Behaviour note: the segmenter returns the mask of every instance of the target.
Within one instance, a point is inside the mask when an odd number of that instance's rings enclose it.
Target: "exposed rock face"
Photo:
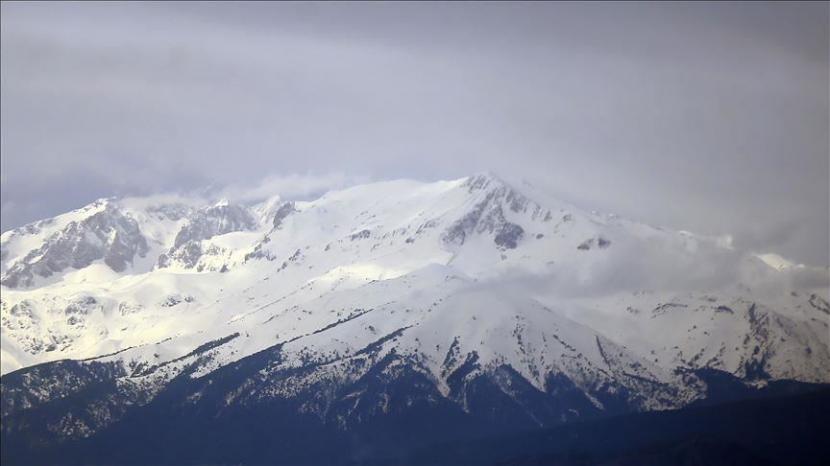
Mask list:
[[[611,241],[601,236],[594,238],[590,238],[584,241],[577,246],[578,251],[579,250],[585,251],[589,250],[596,245],[601,249],[606,249],[611,245]]]
[[[165,268],[177,263],[186,268],[194,268],[204,253],[200,242],[190,241],[172,249],[159,257],[158,264],[158,268]]]
[[[287,201],[280,206],[276,211],[274,215],[273,226],[276,230],[280,228],[284,219],[296,211],[295,207],[295,203],[292,201]]]
[[[370,237],[371,235],[371,231],[367,229],[362,230],[350,235],[349,237],[351,241],[366,239]]]
[[[63,351],[70,347],[87,328],[88,321],[91,315],[102,310],[102,304],[95,298],[85,294],[67,301],[63,300],[56,300],[51,303],[55,305],[45,316],[37,312],[37,304],[29,300],[24,300],[12,306],[8,313],[3,315],[0,321],[0,325],[5,333],[4,338],[10,338],[16,341],[20,348],[30,354],[48,353],[56,351]],[[66,325],[55,325],[56,322],[62,322]],[[46,328],[51,324],[52,328]]]
[[[505,223],[495,237],[494,242],[501,247],[509,249],[515,249],[518,243],[522,238],[524,234],[524,230],[521,226],[511,223]]]
[[[464,216],[448,227],[443,237],[444,242],[448,244],[462,245],[470,235],[486,233],[494,235],[494,242],[500,247],[506,249],[513,249],[517,247],[518,243],[524,236],[524,229],[519,225],[511,222],[506,219],[504,208],[516,214],[526,214],[530,210],[530,215],[533,220],[537,219],[542,213],[542,207],[517,192],[496,178],[485,175],[480,175],[469,179],[464,185],[471,194],[480,191],[483,195],[480,201]]]
[[[217,255],[224,252],[214,246],[203,246],[202,242],[215,236],[233,232],[253,230],[257,227],[257,222],[249,210],[243,206],[223,202],[216,205],[196,211],[191,217],[189,222],[179,231],[175,238],[173,247],[168,251],[160,256],[158,260],[158,267],[163,268],[178,264],[186,268],[196,267],[203,255]]]
[[[225,203],[221,203],[210,207],[197,211],[186,225],[180,230],[175,239],[174,248],[177,248],[189,242],[204,240],[214,236],[232,232],[249,230],[256,227],[256,221],[249,211],[243,206]]]
[[[48,277],[69,268],[81,269],[100,259],[114,271],[123,272],[136,256],[144,257],[148,251],[148,245],[136,221],[125,215],[115,206],[105,201],[99,201],[107,204],[101,211],[83,220],[70,222],[65,228],[53,234],[37,249],[31,251],[24,257],[9,268],[2,280],[4,285],[11,288],[32,286],[36,277]]]

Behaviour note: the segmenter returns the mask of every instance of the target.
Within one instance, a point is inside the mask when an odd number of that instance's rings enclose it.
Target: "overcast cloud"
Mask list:
[[[2,230],[83,205],[98,197],[195,190],[210,187],[245,200],[282,189],[298,197],[365,180],[405,177],[426,180],[454,178],[486,170],[544,185],[569,201],[659,225],[717,235],[732,234],[739,248],[780,254],[798,262],[827,266],[830,231],[828,4],[767,3],[757,4],[371,3],[25,3],[2,2],[1,61]]]

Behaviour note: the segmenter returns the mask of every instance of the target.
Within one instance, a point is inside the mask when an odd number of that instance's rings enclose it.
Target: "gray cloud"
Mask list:
[[[350,176],[334,173],[319,175],[308,174],[304,175],[293,174],[289,175],[274,175],[268,176],[257,183],[233,184],[206,194],[212,197],[219,197],[241,202],[252,202],[264,200],[277,195],[285,199],[308,199],[321,195],[330,190],[343,188],[367,182],[365,178]]]
[[[622,291],[641,290],[653,290],[682,292],[693,291],[709,291],[742,283],[754,285],[760,281],[741,270],[747,265],[747,255],[741,251],[719,248],[715,240],[710,239],[695,243],[693,254],[681,238],[670,236],[662,237],[656,236],[648,238],[615,238],[610,248],[601,251],[602,260],[579,264],[576,272],[573,264],[553,262],[543,270],[530,271],[525,268],[510,269],[492,279],[483,281],[480,285],[486,287],[498,285],[516,288],[520,293],[566,297],[604,296]],[[780,272],[777,279],[771,274],[764,274],[764,279],[770,283],[792,285],[789,277],[782,279]],[[756,260],[751,270],[761,273],[770,268]],[[827,287],[826,281],[820,282],[818,286]]]
[[[472,284],[472,288],[506,287],[518,295],[565,298],[602,297],[633,290],[684,293],[706,293],[722,289],[728,294],[738,288],[747,288],[753,291],[753,296],[774,301],[793,291],[803,293],[826,292],[830,281],[830,270],[826,267],[794,266],[775,269],[754,254],[734,248],[721,248],[718,238],[708,238],[689,245],[677,236],[670,235],[665,237],[656,236],[647,238],[616,238],[609,248],[601,251],[602,260],[574,264],[551,262],[542,269],[531,270],[526,267],[510,268]]]
[[[777,252],[798,262],[827,266],[830,231],[830,168],[828,164],[828,7],[826,3],[676,3],[666,4],[446,3],[23,3],[3,2],[1,43],[2,229],[79,206],[97,197],[199,189],[205,186],[274,186],[298,173],[315,178],[314,191],[351,180],[407,177],[428,180],[457,177],[488,169],[545,185],[567,200],[656,224],[710,234],[732,234],[742,249]]]

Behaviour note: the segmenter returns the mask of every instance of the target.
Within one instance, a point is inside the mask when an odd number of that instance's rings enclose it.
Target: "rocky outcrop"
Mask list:
[[[280,205],[280,206],[275,212],[272,224],[274,229],[280,229],[285,218],[296,211],[295,204],[293,201],[287,201]]]
[[[100,259],[115,272],[122,272],[131,264],[136,256],[143,257],[148,253],[148,244],[135,220],[121,212],[115,205],[104,200],[104,206],[100,211],[82,220],[69,222],[66,227],[48,237],[40,247],[31,251],[12,265],[3,277],[2,283],[11,288],[32,286],[37,276],[45,278],[68,269],[81,269]]]
[[[196,211],[178,233],[175,238],[173,247],[159,257],[157,267],[162,268],[179,265],[185,268],[195,268],[204,255],[217,255],[223,252],[215,246],[203,246],[202,241],[220,235],[238,231],[247,231],[255,229],[257,225],[255,218],[246,207],[225,202],[221,202],[213,206]]]
[[[468,178],[464,185],[470,193],[481,192],[480,199],[468,212],[449,226],[443,235],[442,240],[449,245],[462,245],[473,234],[492,234],[494,243],[503,249],[515,249],[525,233],[521,226],[506,219],[505,210],[515,214],[528,215],[533,221],[542,215],[542,208],[537,204],[514,190],[496,178],[485,175]]]

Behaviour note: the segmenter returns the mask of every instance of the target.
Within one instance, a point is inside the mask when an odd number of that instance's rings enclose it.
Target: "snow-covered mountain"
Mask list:
[[[826,272],[735,250],[728,239],[660,229],[610,215],[584,211],[523,183],[515,187],[489,173],[457,180],[429,183],[394,181],[369,184],[327,194],[311,202],[285,201],[277,197],[252,205],[168,197],[101,200],[79,210],[2,233],[2,407],[4,419],[4,435],[13,435],[32,412],[54,438],[85,438],[117,427],[122,419],[165,400],[214,412],[284,403],[280,410],[315,419],[328,428],[348,431],[379,416],[404,415],[420,406],[463,417],[508,416],[518,426],[542,426],[605,413],[675,408],[704,400],[711,392],[713,369],[747,386],[762,387],[776,380],[830,384],[830,311]],[[807,273],[823,277],[818,286],[801,286],[798,277]]]

